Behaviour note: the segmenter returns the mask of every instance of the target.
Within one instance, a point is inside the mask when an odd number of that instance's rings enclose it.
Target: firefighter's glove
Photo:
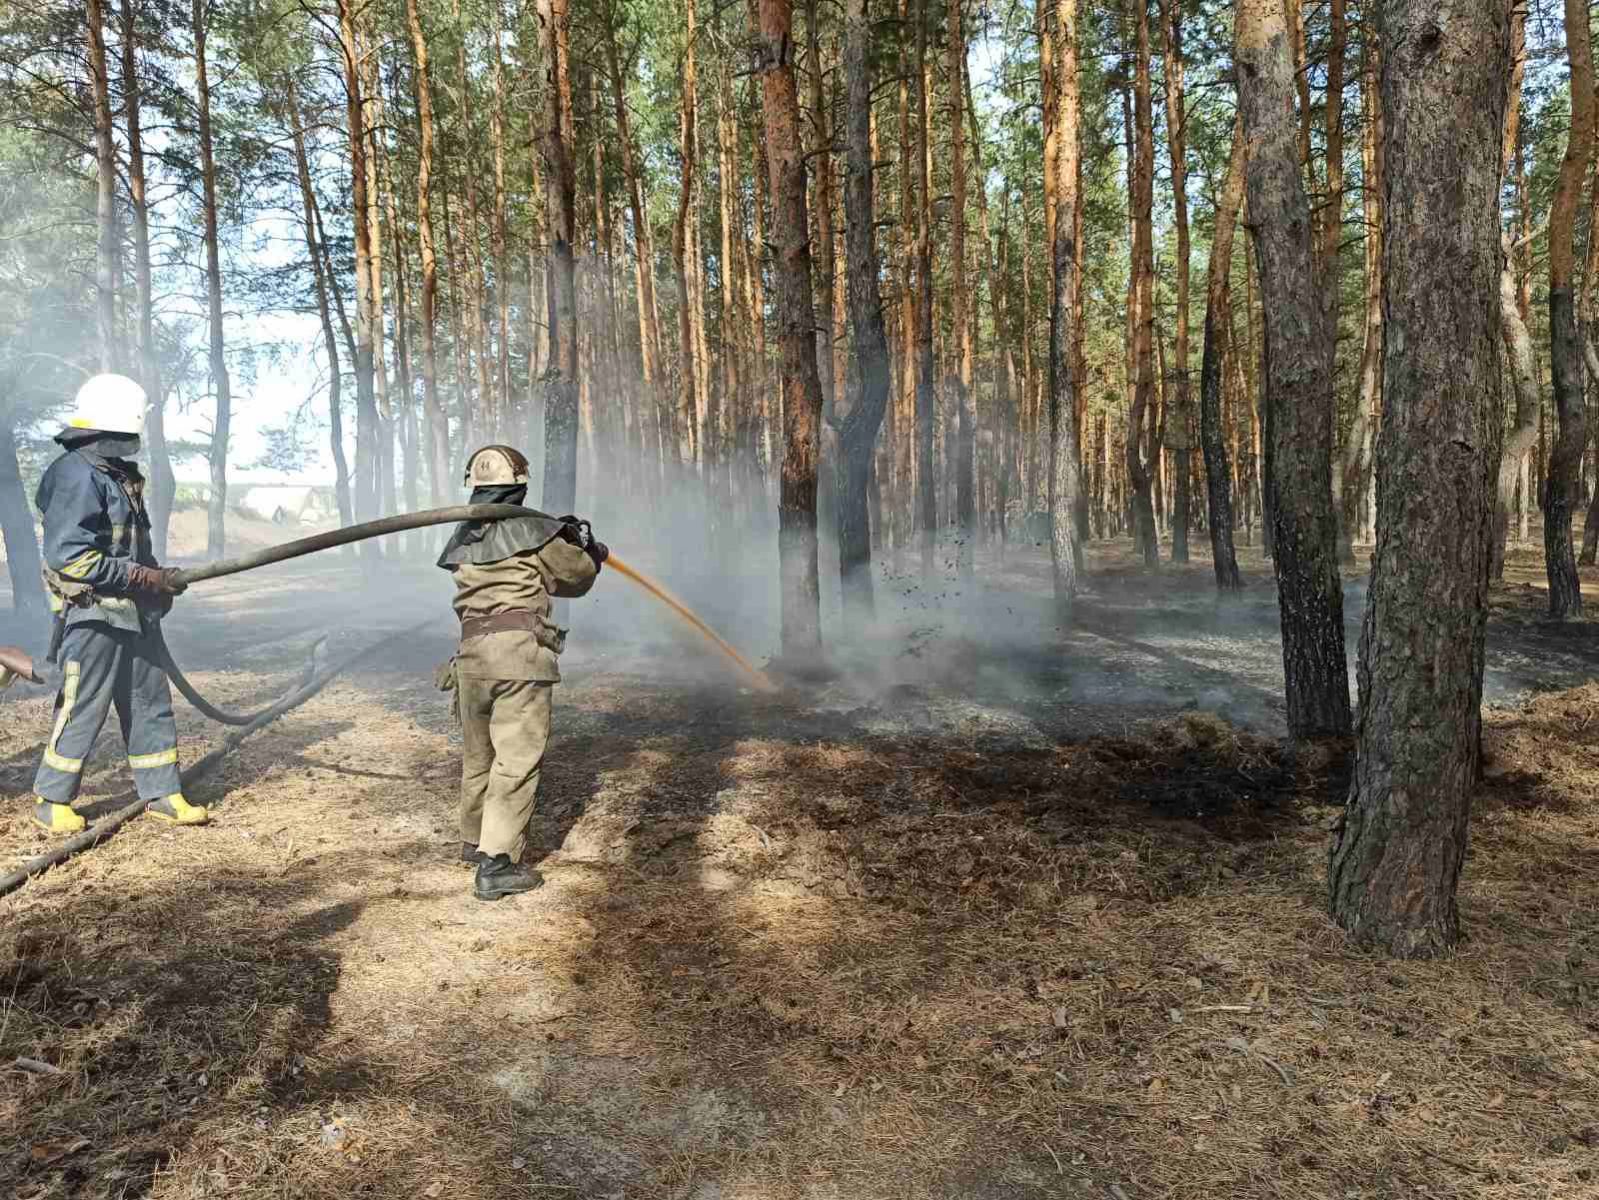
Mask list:
[[[148,567],[140,564],[132,564],[128,570],[128,591],[139,591],[162,596],[173,596],[181,594],[186,590],[187,584],[182,580],[180,571],[175,568]]]
[[[455,691],[457,687],[456,668],[456,660],[452,658],[436,667],[434,674],[434,684],[439,691],[448,693]]]

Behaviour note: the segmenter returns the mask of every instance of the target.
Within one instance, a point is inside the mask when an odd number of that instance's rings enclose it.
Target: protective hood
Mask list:
[[[70,428],[64,430],[53,439],[59,445],[68,450],[77,450],[95,459],[130,459],[138,455],[142,446],[141,437],[99,430]]]
[[[436,564],[445,569],[463,563],[485,564],[501,561],[516,554],[537,551],[558,535],[562,527],[561,521],[536,510],[528,509],[526,516],[506,519],[464,522],[457,526]],[[520,504],[526,495],[526,484],[479,486],[472,491],[469,502],[473,504]]]

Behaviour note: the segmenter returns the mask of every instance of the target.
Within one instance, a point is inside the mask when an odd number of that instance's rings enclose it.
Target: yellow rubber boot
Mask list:
[[[86,820],[68,805],[56,803],[36,797],[32,813],[32,818],[35,824],[48,832],[56,834],[73,834],[81,832],[87,828]]]
[[[208,811],[206,807],[190,805],[179,792],[148,804],[145,811],[149,815],[160,820],[175,824],[189,826],[206,824],[209,818]]]

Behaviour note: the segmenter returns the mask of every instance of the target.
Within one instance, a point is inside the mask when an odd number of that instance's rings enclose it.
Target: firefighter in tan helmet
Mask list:
[[[588,522],[572,516],[557,518],[529,509],[524,517],[463,523],[457,527],[437,563],[453,575],[456,590],[453,604],[462,626],[459,651],[440,672],[440,687],[454,691],[465,746],[459,816],[462,860],[476,865],[475,894],[481,900],[495,900],[541,886],[542,876],[520,864],[550,733],[553,685],[560,681],[558,662],[567,631],[551,621],[552,597],[575,598],[588,593],[609,553],[607,547],[593,538]],[[477,450],[468,461],[465,478],[473,504],[522,504],[528,487],[528,460],[516,449],[498,444]]]

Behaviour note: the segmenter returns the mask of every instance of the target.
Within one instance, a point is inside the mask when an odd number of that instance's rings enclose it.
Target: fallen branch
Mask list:
[[[24,1057],[18,1057],[12,1065],[16,1069],[32,1074],[58,1076],[66,1073],[60,1069],[51,1064],[35,1059]]]
[[[228,754],[252,734],[313,698],[335,678],[398,638],[409,635],[431,623],[434,618],[430,618],[377,642],[319,675],[262,712],[248,724],[229,733],[220,745],[192,764],[181,776],[183,787],[188,788],[218,766]],[[47,852],[29,860],[16,870],[0,878],[0,897],[15,890],[29,879],[106,840],[125,824],[143,812],[148,801],[137,798],[88,829]]]

